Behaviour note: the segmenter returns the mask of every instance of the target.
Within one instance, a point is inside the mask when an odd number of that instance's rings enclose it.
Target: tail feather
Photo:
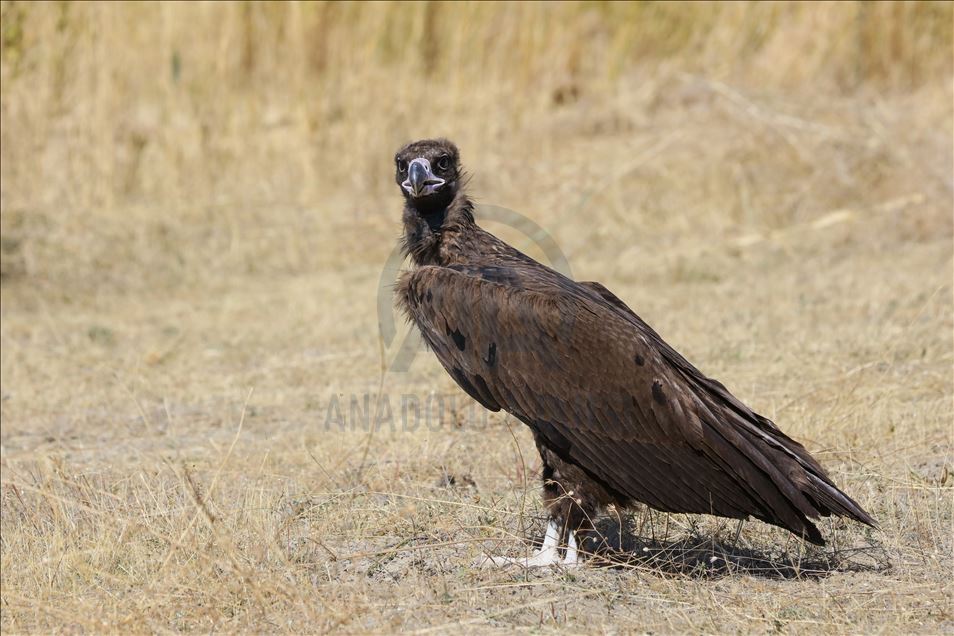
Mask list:
[[[805,493],[813,502],[822,516],[828,516],[832,514],[853,519],[874,528],[878,528],[878,524],[860,505],[839,489],[819,476],[809,473],[812,490]]]

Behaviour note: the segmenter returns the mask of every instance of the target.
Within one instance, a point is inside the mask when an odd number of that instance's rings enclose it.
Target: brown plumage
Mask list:
[[[782,527],[821,546],[825,542],[811,519],[836,514],[874,526],[874,520],[855,502],[835,486],[815,459],[797,442],[735,398],[722,384],[705,376],[677,352],[623,302],[599,283],[574,281],[524,255],[475,224],[472,205],[463,190],[458,151],[448,140],[422,140],[403,147],[396,155],[397,181],[405,197],[404,245],[415,267],[401,276],[396,289],[397,302],[419,329],[431,350],[462,389],[490,411],[505,410],[530,427],[543,460],[544,491],[550,513],[564,533],[590,529],[592,519],[605,504],[627,505],[638,501],[662,511],[711,514],[740,519],[751,516]]]

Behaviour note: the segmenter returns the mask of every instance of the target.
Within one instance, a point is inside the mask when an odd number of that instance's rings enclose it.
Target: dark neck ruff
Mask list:
[[[446,219],[447,210],[445,209],[428,214],[422,215],[424,220],[431,231],[436,233],[439,232],[441,227]]]
[[[416,266],[441,264],[441,253],[440,249],[443,236],[448,233],[464,230],[474,225],[473,205],[463,192],[458,192],[450,203],[442,210],[428,211],[425,215],[409,204],[405,206],[403,218],[404,224],[404,235],[402,239],[402,248],[405,254],[410,256]]]

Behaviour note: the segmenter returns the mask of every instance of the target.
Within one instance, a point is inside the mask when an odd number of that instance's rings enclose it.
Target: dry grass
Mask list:
[[[183,5],[3,4],[2,9],[2,189],[2,357],[2,583],[0,623],[4,633],[107,631],[558,631],[932,633],[954,631],[951,601],[954,312],[952,305],[952,4],[944,3],[713,5]],[[429,355],[418,355],[409,373],[382,375],[376,304],[378,277],[398,235],[399,197],[389,177],[391,154],[400,141],[442,133],[459,141],[479,200],[520,210],[547,230],[569,258],[575,277],[605,282],[691,359],[812,449],[846,490],[883,523],[881,532],[825,521],[830,548],[812,550],[781,531],[750,521],[736,543],[734,522],[637,512],[604,522],[606,533],[632,556],[626,565],[565,572],[497,571],[470,567],[482,550],[519,552],[541,528],[535,451],[524,427],[473,408]],[[385,396],[391,412],[371,439],[362,426],[363,396]],[[402,418],[402,398],[432,404],[431,419]],[[510,228],[493,226],[520,246],[537,249]]]

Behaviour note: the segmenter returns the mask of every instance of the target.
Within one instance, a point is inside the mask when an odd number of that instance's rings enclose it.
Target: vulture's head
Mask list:
[[[462,175],[459,160],[459,151],[453,143],[445,139],[426,139],[410,143],[401,148],[395,155],[396,181],[410,207],[425,215],[441,212],[453,201],[459,188]]]

